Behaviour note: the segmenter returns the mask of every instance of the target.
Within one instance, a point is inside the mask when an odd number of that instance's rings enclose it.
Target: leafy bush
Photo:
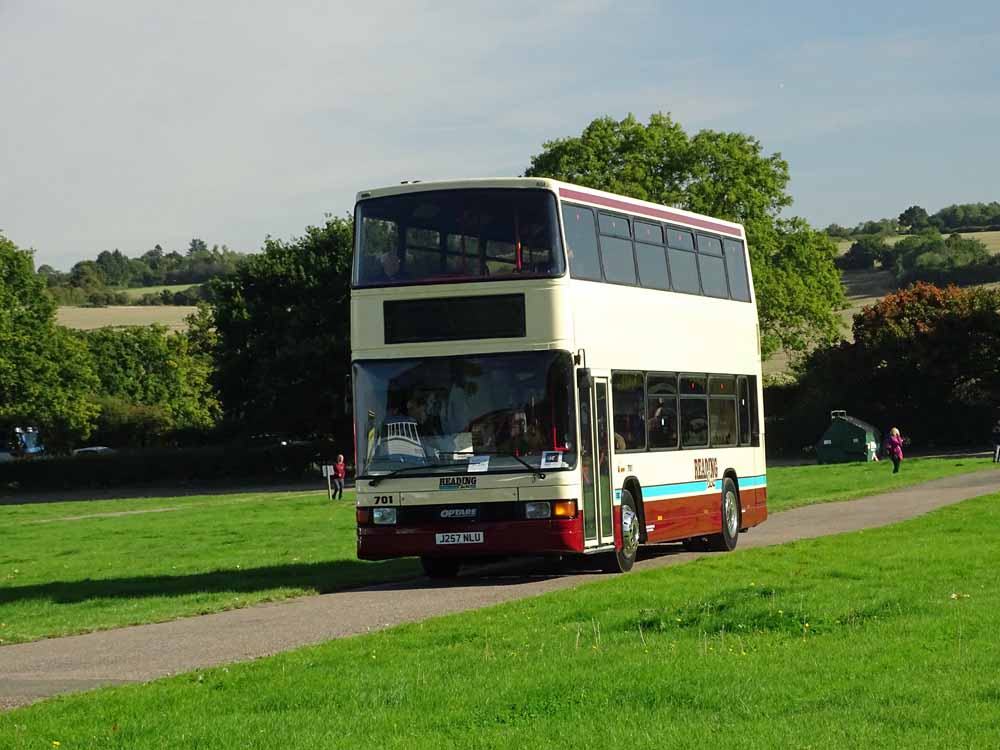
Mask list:
[[[148,306],[173,305],[180,306],[193,306],[208,299],[208,287],[204,285],[196,285],[186,289],[173,292],[165,289],[154,293],[147,293],[134,300],[133,304]]]
[[[876,262],[880,263],[889,251],[889,247],[881,236],[873,236],[862,238],[853,243],[847,253],[836,259],[837,266],[842,269],[851,270],[872,269]]]
[[[164,444],[174,425],[174,421],[166,409],[159,405],[134,404],[115,396],[103,396],[98,401],[101,411],[98,417],[96,428],[90,440],[91,443],[117,447],[148,447]]]
[[[984,244],[976,238],[964,238],[956,233],[944,238],[933,228],[900,240],[893,246],[886,246],[882,256],[882,265],[892,271],[901,285],[919,281],[933,281],[939,283],[952,283],[960,280],[979,281],[982,274],[990,275],[987,268],[995,262]]]

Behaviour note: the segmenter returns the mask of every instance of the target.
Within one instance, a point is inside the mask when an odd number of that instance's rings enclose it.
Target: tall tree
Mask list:
[[[908,230],[918,232],[930,226],[928,212],[920,206],[913,205],[901,213],[898,218],[898,221],[901,226],[910,229]]]
[[[190,241],[187,253],[189,256],[207,252],[208,248],[207,244],[200,238],[194,238]]]
[[[781,348],[795,353],[838,339],[840,322],[836,312],[845,301],[833,261],[837,250],[827,236],[812,229],[802,218],[782,220],[779,213],[793,202],[786,189],[789,180],[787,163],[777,154],[765,155],[759,140],[744,134],[703,130],[691,137],[668,114],[656,113],[645,126],[630,115],[619,122],[607,116],[591,121],[581,135],[543,143],[543,152],[532,157],[526,176],[552,177],[641,199],[676,206],[745,224],[760,315],[762,353],[766,358]]]
[[[20,249],[0,233],[0,419],[40,426],[43,431],[43,438],[52,448],[65,446],[90,434],[98,410],[93,396],[97,383],[86,348],[73,335],[55,324],[55,305],[45,286],[45,278],[35,273],[31,253]]]
[[[289,242],[268,238],[262,253],[249,256],[234,273],[214,283],[214,320],[217,333],[217,381],[227,421],[245,431],[276,431],[303,434],[329,434],[334,431],[336,415],[342,413],[349,362],[349,304],[353,225],[350,219],[332,217],[321,227],[308,227],[302,237]]]

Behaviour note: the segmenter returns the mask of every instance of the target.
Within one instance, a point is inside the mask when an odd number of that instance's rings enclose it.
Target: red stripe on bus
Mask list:
[[[629,212],[642,213],[669,221],[673,221],[732,236],[742,239],[742,234],[740,230],[732,227],[708,220],[687,216],[669,211],[650,207],[626,201],[594,195],[566,188],[559,188],[560,198],[583,201],[611,208]]]

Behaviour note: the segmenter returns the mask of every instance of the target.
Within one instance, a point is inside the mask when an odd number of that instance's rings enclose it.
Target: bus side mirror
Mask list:
[[[578,385],[581,390],[588,390],[592,387],[593,379],[590,368],[579,368],[577,372]]]
[[[344,399],[343,397],[344,412],[345,416],[349,416],[352,414],[353,406],[353,384],[351,374],[346,374],[344,381]]]

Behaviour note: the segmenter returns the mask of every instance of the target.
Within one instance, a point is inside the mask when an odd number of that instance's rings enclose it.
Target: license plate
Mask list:
[[[475,532],[465,532],[439,533],[435,534],[435,540],[437,545],[466,544],[484,543],[484,532],[480,531]]]

